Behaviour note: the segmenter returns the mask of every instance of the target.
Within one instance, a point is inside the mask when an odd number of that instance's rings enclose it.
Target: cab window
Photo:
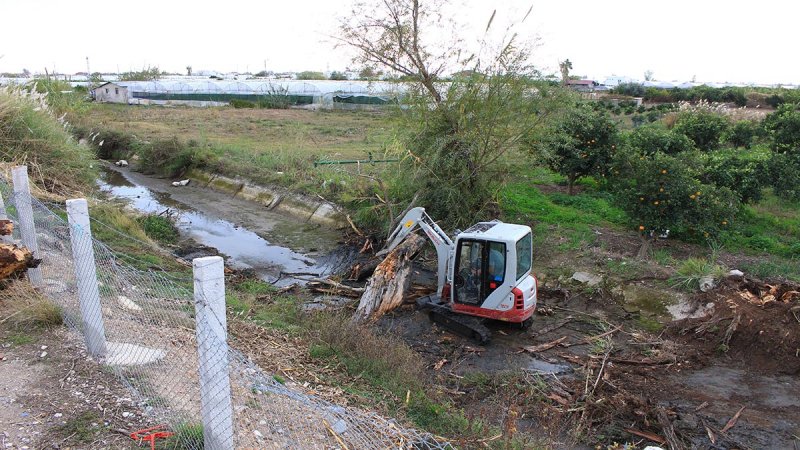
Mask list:
[[[505,275],[506,265],[505,244],[497,242],[490,242],[489,245],[488,271],[489,277],[488,281],[492,290],[503,283]]]
[[[529,233],[516,243],[517,265],[517,271],[516,276],[517,280],[521,279],[531,268],[532,260],[532,237],[531,233]]]

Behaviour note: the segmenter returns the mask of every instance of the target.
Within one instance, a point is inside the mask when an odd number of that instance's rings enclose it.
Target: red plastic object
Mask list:
[[[151,450],[155,450],[155,445],[156,439],[165,439],[175,434],[167,430],[166,425],[158,425],[153,427],[135,431],[130,434],[130,437],[138,443],[145,442],[149,442]]]

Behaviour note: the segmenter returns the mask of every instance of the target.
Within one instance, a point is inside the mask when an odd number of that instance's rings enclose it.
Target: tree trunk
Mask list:
[[[28,268],[36,267],[40,261],[34,259],[32,253],[25,248],[21,248],[11,244],[0,243],[0,280],[19,276],[26,272]]]
[[[651,245],[654,239],[644,235],[640,238],[642,242],[637,255],[637,258],[641,260],[649,260],[651,255]]]
[[[424,243],[424,239],[416,234],[412,234],[403,242],[390,252],[386,257],[377,267],[372,277],[369,281],[361,298],[357,309],[353,317],[353,321],[362,321],[373,320],[403,304],[406,291],[410,284],[411,279],[412,259],[418,252]]]
[[[569,176],[568,179],[568,195],[572,196],[574,192],[574,188],[575,178],[574,176]]]

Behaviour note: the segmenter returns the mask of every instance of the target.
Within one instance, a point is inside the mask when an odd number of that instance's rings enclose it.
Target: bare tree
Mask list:
[[[356,62],[365,65],[377,65],[414,79],[421,84],[438,105],[442,100],[442,93],[436,84],[446,70],[458,63],[460,40],[455,32],[455,22],[442,14],[442,9],[446,2],[442,0],[432,0],[424,3],[418,0],[381,0],[377,2],[357,2],[350,15],[341,20],[341,31],[338,41],[357,50]],[[448,40],[430,39],[428,33],[439,29],[439,34],[452,37]]]

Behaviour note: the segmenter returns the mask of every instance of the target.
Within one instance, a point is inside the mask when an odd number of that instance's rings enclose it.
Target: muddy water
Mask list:
[[[228,266],[238,269],[253,269],[260,278],[278,285],[283,285],[303,281],[302,277],[327,276],[342,262],[343,255],[337,249],[340,236],[337,232],[314,225],[310,225],[294,218],[268,211],[265,207],[199,186],[172,187],[171,180],[156,179],[125,169],[110,166],[102,168],[98,184],[101,190],[113,198],[125,200],[134,208],[142,212],[159,214],[167,212],[176,219],[177,228],[183,238],[190,238],[198,243],[215,249],[225,256]]]

